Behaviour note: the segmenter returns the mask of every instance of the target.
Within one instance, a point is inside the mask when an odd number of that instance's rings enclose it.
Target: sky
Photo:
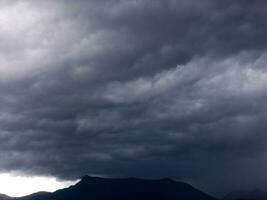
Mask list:
[[[3,194],[8,195],[12,197],[19,197],[31,194],[37,192],[42,191],[53,192],[59,189],[62,189],[70,186],[76,183],[75,181],[58,181],[55,177],[39,176],[27,176],[19,174],[2,173],[1,175],[0,173],[0,191],[5,193]],[[1,199],[3,199],[2,197],[1,195]]]
[[[236,189],[267,188],[267,123],[267,30],[266,18],[267,0],[200,0],[57,0],[40,1],[36,0],[0,0],[0,173],[5,174],[32,177],[49,177],[61,184],[65,181],[74,181],[86,174],[105,177],[131,177],[154,178],[168,177],[189,183],[211,194],[222,195]]]

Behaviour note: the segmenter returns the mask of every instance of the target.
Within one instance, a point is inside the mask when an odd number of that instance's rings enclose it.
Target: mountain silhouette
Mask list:
[[[12,200],[30,200],[41,199],[45,199],[51,194],[53,194],[49,192],[45,192],[41,191],[41,192],[34,193],[29,195],[17,198],[13,198]]]
[[[164,179],[152,180],[133,178],[116,179],[84,176],[78,183],[67,188],[58,190],[52,193],[48,192],[39,192],[22,197],[10,197],[0,193],[0,200],[219,200],[197,189],[186,183],[172,180],[167,178]],[[249,191],[245,190],[233,191],[220,200],[267,200],[267,191],[257,189]]]
[[[0,194],[0,200],[9,200],[13,198],[11,197],[10,197],[4,194]]]
[[[178,182],[170,179],[151,180],[139,179],[135,178],[117,179],[105,178],[93,177],[85,176],[76,184],[68,188],[62,189],[52,193],[40,192],[42,193],[37,193],[23,197],[6,199],[4,200],[216,200],[215,198],[208,195],[194,188],[188,184],[182,182]]]

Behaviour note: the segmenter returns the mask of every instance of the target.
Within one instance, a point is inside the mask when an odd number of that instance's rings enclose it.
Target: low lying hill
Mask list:
[[[194,188],[188,184],[181,182],[177,182],[170,179],[150,180],[138,179],[134,178],[120,179],[110,179],[86,176],[79,182],[75,185],[65,189],[59,190],[53,193],[38,193],[34,194],[24,197],[19,198],[15,198],[15,200],[214,200],[216,199]]]
[[[11,197],[10,197],[4,194],[0,194],[0,200],[11,200],[13,198]]]

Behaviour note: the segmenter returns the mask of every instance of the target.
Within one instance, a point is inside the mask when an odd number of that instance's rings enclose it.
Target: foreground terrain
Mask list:
[[[39,192],[23,197],[15,198],[4,195],[0,195],[0,200],[217,200],[217,199],[196,189],[188,184],[182,182],[178,182],[170,179],[150,180],[140,179],[134,178],[120,179],[102,178],[85,176],[76,184],[68,188],[62,189],[52,193],[46,192]],[[267,193],[259,190],[249,192],[243,191],[233,192],[225,196],[224,200],[267,200]]]

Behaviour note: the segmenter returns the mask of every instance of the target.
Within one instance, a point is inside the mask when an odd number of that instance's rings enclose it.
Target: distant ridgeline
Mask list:
[[[217,199],[194,188],[188,184],[181,182],[177,182],[170,179],[151,180],[139,179],[135,178],[119,179],[110,179],[94,177],[85,176],[76,184],[68,188],[62,189],[52,193],[46,192],[40,192],[29,195],[24,197],[16,198],[9,197],[5,195],[0,195],[0,200],[217,200]],[[249,199],[245,197],[243,199],[242,194],[236,195],[228,195],[223,199],[228,200],[233,200],[233,196],[238,197],[234,200],[265,200],[264,196],[261,192],[261,195],[255,197],[261,197],[258,199]],[[253,192],[253,198],[255,195]]]

